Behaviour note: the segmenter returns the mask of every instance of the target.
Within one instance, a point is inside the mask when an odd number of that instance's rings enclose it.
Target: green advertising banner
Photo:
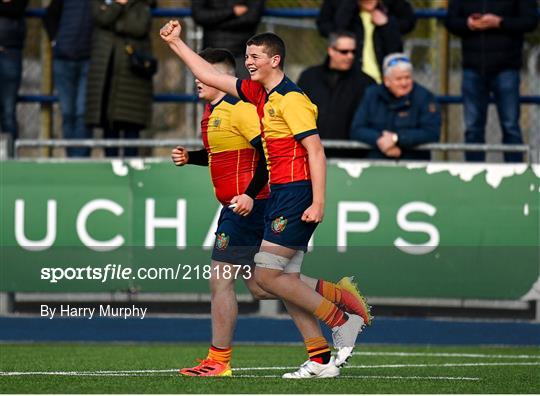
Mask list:
[[[317,229],[303,267],[305,274],[336,280],[345,275],[354,275],[368,296],[397,297],[521,300],[539,278],[540,167],[523,165],[423,163],[391,164],[360,162],[337,162],[329,165],[325,220]],[[220,207],[214,196],[207,169],[200,167],[174,167],[167,160],[135,160],[108,162],[69,162],[1,161],[1,236],[0,291],[59,292],[139,291],[144,292],[207,292],[211,248]],[[246,290],[239,281],[239,290]]]

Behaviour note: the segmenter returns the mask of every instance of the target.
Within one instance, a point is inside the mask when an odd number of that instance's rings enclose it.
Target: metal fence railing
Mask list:
[[[84,139],[80,140],[54,139],[20,139],[15,141],[14,148],[16,158],[21,158],[18,154],[19,149],[24,148],[62,148],[73,147],[106,148],[114,147],[121,148],[170,148],[180,145],[189,148],[201,148],[202,146],[200,139],[166,139],[162,140],[144,139]],[[477,151],[490,152],[508,152],[521,153],[526,154],[529,162],[533,162],[533,148],[528,145],[482,144],[448,143],[431,143],[417,146],[414,150],[425,151],[437,151],[448,152],[452,151],[463,152]],[[325,148],[350,149],[369,149],[372,147],[362,142],[343,140],[323,140],[322,142]]]

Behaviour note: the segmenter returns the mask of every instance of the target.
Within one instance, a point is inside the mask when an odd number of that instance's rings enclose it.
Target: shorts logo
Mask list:
[[[215,245],[218,250],[225,250],[227,247],[228,246],[230,237],[224,233],[220,233],[222,234],[218,234],[216,240]]]
[[[274,219],[271,225],[272,232],[276,233],[281,233],[286,227],[288,220],[281,216],[275,219]]]

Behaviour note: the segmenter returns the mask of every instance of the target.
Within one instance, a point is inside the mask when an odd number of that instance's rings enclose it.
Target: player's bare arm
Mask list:
[[[326,159],[323,146],[318,135],[311,135],[301,140],[301,144],[305,147],[308,153],[308,158],[312,184],[313,198],[313,203],[304,212],[302,216],[302,220],[308,222],[322,222],[324,215],[326,180]]]
[[[183,41],[180,36],[181,32],[181,26],[178,20],[171,20],[163,26],[160,31],[160,36],[188,67],[192,71],[196,78],[206,84],[237,97],[238,97],[236,86],[237,78],[219,71],[212,65],[202,58],[187,45]]]

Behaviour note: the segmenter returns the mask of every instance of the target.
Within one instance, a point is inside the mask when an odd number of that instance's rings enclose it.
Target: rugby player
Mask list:
[[[285,55],[285,47],[281,39],[275,35],[267,33],[253,37],[247,44],[246,64],[252,80],[239,80],[229,74],[222,73],[191,50],[180,38],[181,27],[177,21],[170,21],[160,31],[161,36],[192,71],[199,81],[255,104],[262,124],[262,133],[270,175],[271,193],[264,220],[264,235],[260,250],[255,256],[257,284],[268,293],[281,298],[303,336],[310,355],[310,351],[322,351],[319,361],[310,358],[296,372],[284,374],[284,378],[333,377],[339,375],[339,367],[351,356],[355,341],[364,324],[370,324],[369,308],[347,277],[360,308],[357,312],[363,315],[347,314],[341,305],[336,305],[322,289],[322,295],[300,280],[300,269],[302,258],[310,238],[317,225],[323,219],[326,163],[323,150],[315,126],[316,108],[302,92],[284,75],[282,68]],[[313,314],[332,328],[334,345],[338,350],[336,360],[330,356],[330,351]],[[294,268],[287,270],[294,262]],[[336,295],[336,288],[330,294]]]

